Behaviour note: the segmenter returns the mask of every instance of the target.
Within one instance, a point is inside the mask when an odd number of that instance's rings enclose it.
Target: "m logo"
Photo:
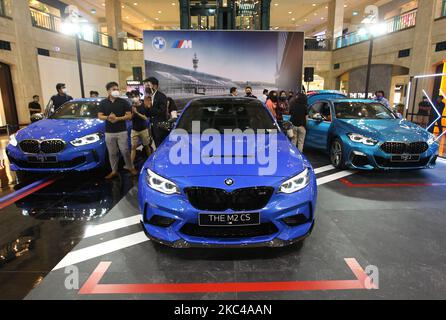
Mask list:
[[[177,40],[173,43],[172,48],[183,49],[193,49],[192,40]]]

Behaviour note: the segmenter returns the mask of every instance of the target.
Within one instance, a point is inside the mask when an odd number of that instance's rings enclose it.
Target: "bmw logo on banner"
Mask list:
[[[157,51],[163,51],[166,47],[166,40],[162,37],[158,37],[160,36],[156,37],[152,40],[152,47]]]

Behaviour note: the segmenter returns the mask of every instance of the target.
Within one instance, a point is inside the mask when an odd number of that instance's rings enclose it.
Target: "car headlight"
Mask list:
[[[174,194],[178,194],[181,192],[180,191],[176,184],[171,181],[160,176],[149,169],[147,169],[147,184],[153,189],[160,192],[169,195]]]
[[[94,134],[86,135],[86,136],[76,139],[70,142],[73,146],[77,147],[87,145],[92,144],[96,142],[100,141],[103,136],[104,135],[100,133],[96,133]]]
[[[9,139],[9,144],[10,144],[15,147],[18,145],[18,142],[16,138],[16,134],[14,134],[10,136]]]
[[[290,179],[284,182],[279,188],[279,192],[289,194],[296,192],[304,188],[309,185],[310,181],[310,171],[308,167],[304,171]]]
[[[378,142],[378,141],[372,138],[367,137],[360,134],[353,133],[349,133],[348,136],[349,137],[351,141],[364,144],[365,145],[373,146],[377,144]]]

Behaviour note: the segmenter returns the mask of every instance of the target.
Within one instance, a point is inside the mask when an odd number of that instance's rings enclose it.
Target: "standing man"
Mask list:
[[[431,109],[431,106],[427,97],[428,96],[423,96],[422,100],[418,105],[417,121],[419,125],[425,128],[427,127],[429,120],[430,113]]]
[[[376,101],[382,104],[388,108],[390,108],[390,104],[388,100],[385,98],[385,94],[384,91],[380,90],[375,92],[375,101]]]
[[[133,164],[136,157],[136,150],[140,139],[146,151],[147,156],[150,156],[153,151],[151,145],[152,140],[148,129],[148,121],[150,116],[149,107],[145,105],[141,102],[139,90],[134,90],[130,92],[130,97],[132,101],[132,121],[131,144],[131,160]],[[151,98],[145,102],[151,105]]]
[[[230,96],[237,97],[238,95],[237,88],[235,87],[231,87],[230,90]]]
[[[152,129],[152,133],[156,148],[159,147],[164,140],[169,134],[159,126],[160,123],[168,120],[167,115],[167,99],[166,95],[159,91],[159,82],[157,78],[153,77],[150,77],[143,82],[147,83],[145,104],[149,109],[149,114],[151,119]],[[147,103],[148,99],[148,96],[151,96],[151,103]]]
[[[265,104],[268,99],[269,92],[268,89],[264,89],[263,92],[262,96],[258,98],[261,102]]]
[[[119,150],[125,161],[125,167],[133,175],[137,175],[138,173],[135,169],[130,157],[130,154],[128,146],[128,135],[126,121],[131,120],[132,117],[130,105],[125,100],[120,98],[120,93],[118,84],[115,82],[111,82],[106,85],[106,89],[108,93],[108,97],[100,102],[98,115],[98,119],[106,121],[106,131],[105,136],[112,172],[104,178],[107,179],[112,179],[118,176]]]
[[[245,95],[246,93],[245,97],[247,97],[257,99],[257,97],[256,96],[252,94],[252,88],[251,86],[247,86],[245,89]]]
[[[443,133],[443,129],[442,122],[444,115],[443,115],[445,107],[445,103],[443,101],[445,96],[439,95],[436,101],[436,107],[441,117],[437,122],[437,126],[439,127],[439,136]]]
[[[293,125],[293,132],[294,134],[292,139],[292,143],[297,146],[300,152],[303,152],[304,145],[306,134],[306,129],[308,109],[308,105],[307,96],[303,93],[299,93],[296,98],[291,99],[289,103],[289,107],[291,116],[290,122],[291,121]]]
[[[57,111],[63,104],[74,99],[71,96],[67,94],[68,91],[65,84],[63,83],[58,83],[56,86],[57,94],[52,96],[50,100],[51,100],[53,108],[53,112]]]
[[[38,95],[34,95],[33,97],[33,101],[29,103],[28,108],[29,108],[30,116],[34,115],[34,114],[42,112],[41,111],[41,106],[39,102],[40,97]]]

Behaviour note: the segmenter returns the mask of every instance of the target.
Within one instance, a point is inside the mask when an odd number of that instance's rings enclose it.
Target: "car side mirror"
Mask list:
[[[41,120],[44,119],[44,115],[41,113],[35,113],[37,114],[33,114],[30,119],[31,119],[31,123],[33,123]]]

